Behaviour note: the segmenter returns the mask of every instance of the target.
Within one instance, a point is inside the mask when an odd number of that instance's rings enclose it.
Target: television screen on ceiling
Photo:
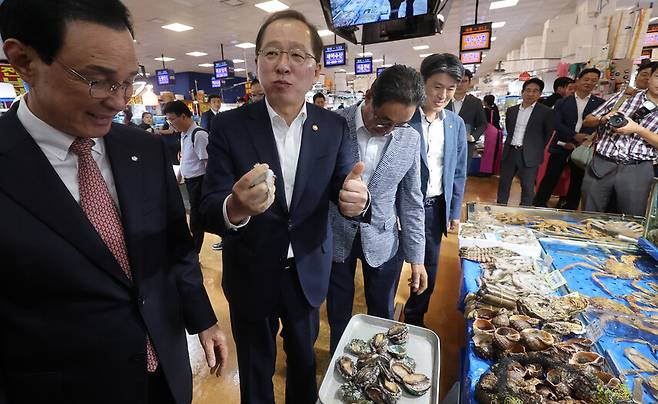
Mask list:
[[[372,57],[364,57],[362,58],[356,58],[355,61],[355,74],[358,75],[371,74],[373,71],[373,66]]]
[[[324,66],[326,67],[341,66],[346,64],[346,48],[347,50],[346,44],[342,43],[343,44],[337,44],[325,46],[323,51],[324,59]]]
[[[464,64],[468,64],[481,63],[482,56],[482,52],[478,51],[476,52],[464,52],[460,54],[460,59],[463,65]]]
[[[485,50],[490,49],[491,45],[492,23],[488,22],[489,23],[476,24],[463,26],[461,27],[460,42],[460,52]]]
[[[328,0],[330,8],[331,22],[331,27],[348,27],[398,19],[427,14],[429,11],[428,1],[431,6],[431,0],[407,0],[403,2],[398,0]]]
[[[658,24],[650,24],[647,32],[644,39],[643,46],[645,48],[653,48],[658,47]]]
[[[235,76],[234,71],[234,64],[232,60],[222,60],[214,62],[214,76],[216,79],[229,78]]]
[[[156,70],[156,74],[157,80],[158,85],[171,85],[175,84],[175,74],[173,70],[169,69],[158,69],[160,70]]]

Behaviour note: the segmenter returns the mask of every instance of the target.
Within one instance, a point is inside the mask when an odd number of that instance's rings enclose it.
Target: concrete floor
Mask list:
[[[435,288],[426,322],[427,326],[439,335],[441,342],[441,370],[440,391],[441,397],[448,393],[449,389],[459,379],[460,365],[460,351],[465,345],[465,323],[461,312],[457,310],[462,278],[462,274],[459,262],[456,235],[451,233],[442,243],[439,269]],[[209,375],[207,368],[201,361],[199,356],[194,355],[194,343],[191,348],[193,352],[194,388],[194,404],[226,404],[239,403],[239,381],[235,348],[231,335],[227,303],[221,287],[221,252],[212,251],[210,245],[218,241],[218,237],[207,234],[201,256],[201,260],[205,283],[221,326],[229,338],[230,356],[224,376],[218,379]],[[481,178],[469,176],[464,201],[495,202],[498,181],[496,177]],[[327,368],[330,358],[328,350],[329,344],[329,330],[324,304],[321,310],[321,321],[319,337],[315,347],[318,364],[317,374],[318,386]],[[277,365],[274,379],[276,403],[284,403],[285,369],[285,354],[279,337]],[[357,288],[353,310],[353,314],[366,312],[362,275],[359,267],[356,278]],[[404,286],[411,270],[407,264],[404,269],[396,299],[396,303],[404,303],[408,297],[408,287]],[[511,194],[510,205],[518,205],[520,196],[519,182],[515,180]]]

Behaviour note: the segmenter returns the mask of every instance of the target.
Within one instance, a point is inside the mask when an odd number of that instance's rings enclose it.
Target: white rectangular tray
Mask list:
[[[423,328],[409,325],[409,339],[406,346],[409,354],[416,362],[416,372],[426,374],[432,382],[432,387],[426,394],[420,397],[415,397],[404,391],[402,396],[397,402],[401,404],[438,404],[439,398],[440,352],[440,341],[438,337],[433,331]],[[344,348],[353,339],[358,338],[368,341],[377,333],[385,332],[398,322],[390,320],[363,314],[357,314],[351,318],[342,336],[323,379],[319,392],[319,402],[323,404],[342,404],[338,393],[340,386],[346,382],[335,370],[335,362],[340,356],[345,355]]]

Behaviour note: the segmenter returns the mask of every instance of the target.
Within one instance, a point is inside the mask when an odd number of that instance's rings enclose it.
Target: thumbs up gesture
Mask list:
[[[347,176],[345,179],[343,186],[339,193],[339,201],[338,205],[342,214],[347,217],[355,217],[360,215],[364,210],[368,200],[368,192],[367,185],[362,181],[361,176],[364,170],[365,166],[363,162],[358,162]]]

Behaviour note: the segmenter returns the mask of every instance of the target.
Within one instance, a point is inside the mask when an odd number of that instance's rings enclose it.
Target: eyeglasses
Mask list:
[[[398,123],[391,121],[387,119],[382,119],[378,117],[377,116],[377,115],[373,113],[374,118],[376,123],[375,126],[378,129],[382,129],[403,128],[407,128],[411,127],[408,122]]]
[[[317,61],[317,59],[312,55],[308,53],[303,49],[296,49],[284,50],[272,47],[268,47],[258,51],[258,55],[262,56],[269,62],[274,62],[278,61],[282,54],[288,54],[289,60],[295,65],[301,65],[305,63],[309,58]]]
[[[111,80],[90,80],[83,76],[72,68],[58,61],[56,62],[79,79],[87,83],[89,87],[89,93],[92,98],[99,99],[104,99],[115,95],[118,91],[123,91],[123,95],[126,100],[143,94],[148,83],[145,77],[138,73],[132,80],[128,80],[121,83]]]

